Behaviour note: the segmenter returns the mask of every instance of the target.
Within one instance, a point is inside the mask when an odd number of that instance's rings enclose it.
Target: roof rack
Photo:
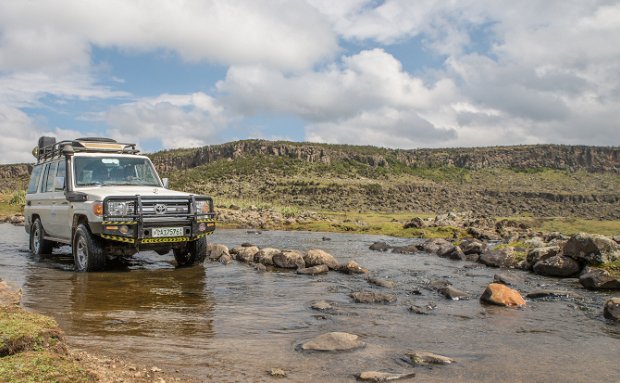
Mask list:
[[[42,147],[43,148],[36,147],[33,152],[33,154],[37,159],[37,163],[45,162],[45,161],[59,157],[63,154],[63,148],[67,145],[71,145],[74,152],[101,153],[132,154],[138,154],[140,151],[136,149],[136,144],[130,143],[120,143],[111,139],[93,138],[89,137],[87,138],[81,138],[74,140],[66,140]]]

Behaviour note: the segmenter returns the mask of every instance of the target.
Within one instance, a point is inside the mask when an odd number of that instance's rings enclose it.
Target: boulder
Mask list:
[[[343,273],[350,274],[364,274],[368,273],[368,269],[366,269],[359,265],[356,261],[350,261],[345,264],[338,267],[336,270]]]
[[[303,259],[303,256],[300,252],[292,250],[284,250],[279,253],[273,255],[272,259],[275,266],[282,268],[295,268],[293,269],[301,268],[305,268],[305,263]]]
[[[447,298],[453,300],[463,300],[468,299],[468,294],[455,288],[451,286],[448,286],[438,289],[439,292]]]
[[[415,217],[410,221],[404,224],[403,227],[404,229],[413,228],[422,228],[426,226],[426,224],[423,219],[422,219],[419,217]]]
[[[383,252],[387,251],[392,247],[385,242],[374,242],[374,243],[370,245],[369,249],[375,251],[379,251]]]
[[[434,365],[445,365],[455,363],[455,361],[448,357],[429,352],[420,351],[406,354],[410,359],[411,363],[415,366]]]
[[[220,256],[219,261],[221,263],[225,265],[226,265],[230,264],[233,260],[232,256],[229,254],[224,254]]]
[[[572,258],[586,265],[598,265],[603,263],[615,261],[620,259],[620,246],[616,242],[609,238],[601,235],[583,233],[579,233],[571,237],[564,246],[563,250],[563,254]]]
[[[425,252],[436,254],[443,254],[453,250],[453,246],[454,247],[452,243],[445,239],[439,238],[435,238],[427,240],[418,247]]]
[[[473,227],[469,227],[467,231],[467,233],[476,239],[490,241],[496,241],[501,240],[501,237],[494,231]]]
[[[365,303],[372,304],[376,303],[383,304],[392,303],[396,302],[397,298],[395,295],[375,292],[354,292],[350,294],[350,295],[353,300],[357,303]]]
[[[242,246],[234,249],[235,251],[235,258],[236,260],[241,262],[248,263],[254,262],[254,257],[259,251],[258,247],[254,246]]]
[[[527,268],[531,269],[537,262],[542,261],[555,256],[560,253],[560,246],[547,246],[545,247],[540,247],[530,250],[526,258],[527,264],[530,266]]]
[[[478,240],[473,239],[471,240],[464,240],[459,246],[465,255],[474,255],[472,254],[478,255],[482,254],[487,248],[486,244]]]
[[[590,290],[620,290],[620,281],[618,278],[614,278],[608,271],[603,269],[586,267],[580,276],[579,280],[583,287]]]
[[[516,267],[517,263],[514,258],[514,255],[505,251],[501,250],[497,251],[488,251],[480,256],[478,262],[490,267],[494,267],[498,268],[503,267]]]
[[[580,272],[580,264],[572,258],[560,255],[557,255],[538,262],[533,267],[533,271],[537,274],[545,276],[560,277],[570,277]]]
[[[606,303],[604,307],[604,317],[608,319],[616,321],[620,321],[620,297],[615,297],[610,299],[606,302]]]
[[[310,307],[315,310],[321,311],[332,310],[334,309],[334,306],[330,303],[324,300],[319,300],[321,301],[316,301],[312,303]]]
[[[333,256],[326,252],[322,250],[318,249],[313,249],[308,251],[303,257],[306,267],[310,267],[314,266],[325,265],[330,269],[336,269],[339,265]]]
[[[370,277],[366,280],[371,284],[382,287],[392,289],[396,286],[396,282],[380,278]]]
[[[297,269],[296,273],[298,274],[307,275],[315,275],[324,274],[328,272],[329,270],[328,266],[323,264],[324,265],[319,265],[310,267],[302,268]]]
[[[273,260],[273,256],[276,254],[280,253],[281,251],[280,249],[270,248],[263,248],[256,254],[254,258],[254,262],[262,264],[266,266],[272,266],[274,265]]]
[[[441,257],[442,257],[454,260],[467,260],[469,256],[465,255],[465,254],[459,246],[452,246],[452,248],[443,253],[439,254],[437,254]]]
[[[230,256],[229,250],[227,246],[221,244],[209,243],[207,245],[207,257],[211,260],[217,261],[222,255],[226,254]]]
[[[358,381],[373,382],[384,382],[410,378],[415,377],[415,373],[397,374],[375,371],[365,371],[355,375],[355,376]]]
[[[483,302],[496,305],[510,307],[518,306],[517,307],[525,306],[526,303],[519,292],[502,284],[496,283],[492,283],[487,286],[480,299]]]
[[[352,350],[365,347],[365,343],[359,340],[359,336],[344,332],[331,332],[329,333],[323,334],[308,341],[301,344],[300,349],[308,351],[318,351],[331,352]]]

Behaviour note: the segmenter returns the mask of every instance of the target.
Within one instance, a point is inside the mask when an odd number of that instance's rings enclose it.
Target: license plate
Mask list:
[[[174,227],[170,228],[154,228],[151,230],[152,234],[152,237],[175,237],[182,236],[183,234],[183,228],[179,227]]]

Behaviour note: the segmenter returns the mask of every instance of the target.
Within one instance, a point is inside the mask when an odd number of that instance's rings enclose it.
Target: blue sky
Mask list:
[[[403,148],[561,143],[566,144],[619,145],[620,133],[620,4],[598,1],[560,1],[507,3],[492,1],[461,1],[347,0],[181,1],[83,1],[51,0],[44,3],[0,1],[0,133],[8,138],[0,142],[0,163],[32,160],[28,155],[38,136],[45,134],[67,139],[85,135],[108,136],[137,143],[145,151],[215,144],[239,139],[256,138],[372,145]]]

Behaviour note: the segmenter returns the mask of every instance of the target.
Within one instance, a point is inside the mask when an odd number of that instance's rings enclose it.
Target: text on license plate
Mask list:
[[[182,236],[183,234],[183,228],[181,227],[174,227],[170,228],[154,228],[150,231],[152,232],[152,237],[173,237]]]

